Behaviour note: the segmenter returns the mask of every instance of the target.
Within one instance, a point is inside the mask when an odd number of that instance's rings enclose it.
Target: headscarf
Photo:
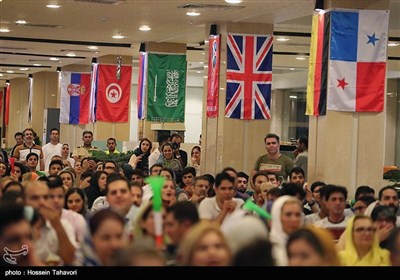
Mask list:
[[[287,253],[286,248],[286,244],[288,239],[288,235],[283,229],[281,219],[281,214],[283,206],[289,201],[297,201],[297,198],[288,195],[284,195],[275,200],[273,204],[271,212],[272,218],[271,230],[270,235],[270,240],[273,245],[273,255],[275,260],[275,264],[279,266],[286,266],[288,263]]]
[[[353,239],[353,235],[354,221],[357,219],[370,219],[369,217],[362,215],[356,215],[348,220],[345,232],[346,238],[345,246],[345,250],[339,252],[339,256],[343,265],[348,266],[386,266],[390,265],[389,256],[389,252],[385,249],[380,248],[379,241],[377,233],[374,234],[373,241],[372,245],[369,251],[365,256],[360,259],[357,252]]]

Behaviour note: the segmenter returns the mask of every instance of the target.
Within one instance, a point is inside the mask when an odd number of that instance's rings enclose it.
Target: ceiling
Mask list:
[[[56,71],[56,68],[74,64],[90,65],[92,58],[108,55],[130,55],[136,60],[141,42],[167,42],[186,43],[188,47],[188,56],[189,68],[193,71],[201,69],[204,58],[204,37],[206,33],[205,25],[223,22],[273,23],[275,39],[283,36],[289,38],[287,42],[274,41],[274,50],[273,73],[281,73],[292,71],[307,71],[308,60],[296,60],[297,54],[307,54],[309,50],[309,35],[311,28],[311,15],[315,5],[315,0],[245,0],[239,4],[229,4],[222,0],[183,1],[177,0],[0,0],[0,28],[8,28],[10,32],[0,34],[0,86],[4,86],[5,80],[21,77],[26,77],[30,74],[42,71]],[[390,5],[390,18],[389,35],[391,39],[400,43],[400,0],[391,0]],[[400,72],[400,46],[389,48],[389,69]],[[187,16],[186,11],[197,11],[201,13],[198,17]],[[152,29],[146,32],[140,31],[138,26],[149,25]],[[62,6],[57,9],[49,9],[46,5],[58,3]],[[111,37],[117,33],[126,37],[118,40]],[[351,1],[365,6],[366,0]],[[27,24],[17,24],[16,20],[25,20]],[[88,46],[97,46],[99,50],[90,50]],[[76,57],[67,57],[68,53],[74,53]],[[52,62],[51,57],[59,59]]]

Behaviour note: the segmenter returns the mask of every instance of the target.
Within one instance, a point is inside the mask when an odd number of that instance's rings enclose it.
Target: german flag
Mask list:
[[[327,87],[328,64],[329,48],[329,38],[330,18],[330,14],[318,12],[313,14],[312,21],[312,28],[310,49],[309,66],[307,89],[306,115],[317,116],[326,115]]]

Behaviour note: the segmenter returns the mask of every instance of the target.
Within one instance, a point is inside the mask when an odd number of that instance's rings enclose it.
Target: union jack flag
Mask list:
[[[230,118],[243,119],[247,120],[254,119],[270,119],[270,105],[271,93],[272,71],[272,47],[273,37],[269,35],[252,35],[228,34],[227,41],[227,80],[225,117]]]

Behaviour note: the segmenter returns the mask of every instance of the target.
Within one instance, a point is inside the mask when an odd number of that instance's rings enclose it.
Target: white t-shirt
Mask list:
[[[55,145],[54,145],[50,142],[46,144],[42,147],[42,148],[44,164],[45,164],[45,171],[49,171],[49,167],[51,160],[52,157],[56,155],[61,156],[62,146],[61,142]]]
[[[199,215],[201,219],[206,219],[215,220],[219,214],[220,214],[221,210],[216,201],[216,197],[215,196],[210,198],[206,198],[200,203],[198,211],[199,211]],[[244,202],[242,199],[233,198],[232,200],[236,202],[236,205],[235,210],[240,209]],[[231,215],[233,212],[227,215],[227,216]]]

